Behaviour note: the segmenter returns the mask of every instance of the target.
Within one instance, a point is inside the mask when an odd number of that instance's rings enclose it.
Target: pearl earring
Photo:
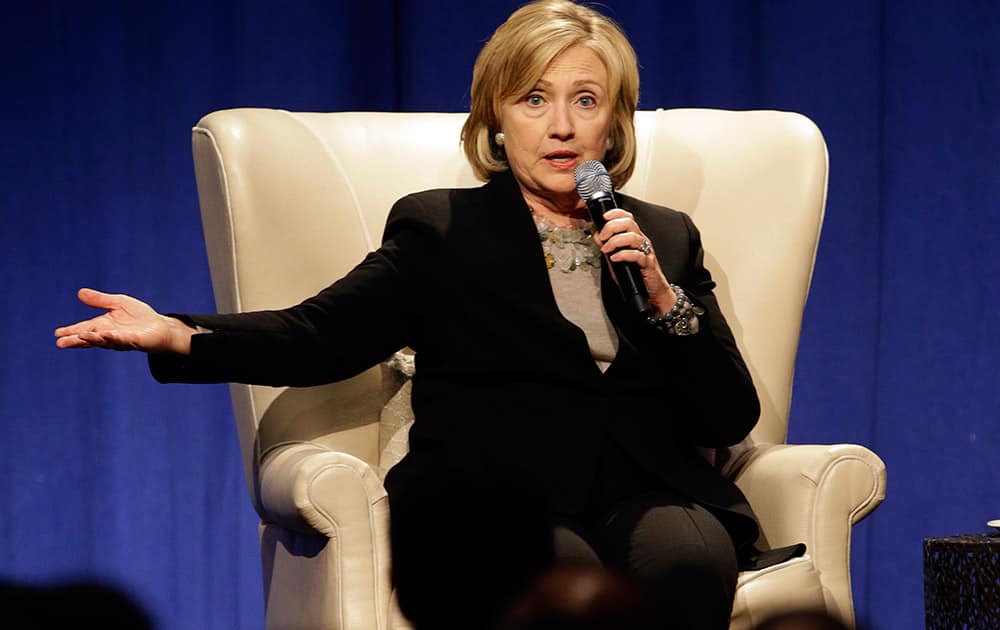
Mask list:
[[[503,146],[505,142],[505,134],[502,132],[497,132],[494,137],[495,144],[499,146]]]
[[[606,150],[611,150],[613,146],[613,143],[611,137],[609,136],[606,141]]]

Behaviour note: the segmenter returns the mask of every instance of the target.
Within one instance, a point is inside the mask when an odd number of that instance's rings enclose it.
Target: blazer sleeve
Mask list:
[[[212,315],[172,315],[190,324],[202,326],[213,332],[193,335],[190,356],[169,353],[149,354],[149,364],[153,377],[162,382],[208,383],[231,382],[276,386],[312,386],[348,378],[374,365],[405,345],[419,346],[414,324],[417,309],[413,286],[435,250],[435,234],[424,208],[409,196],[396,203],[390,214],[381,246],[345,276],[300,304],[281,310]]]
[[[697,446],[717,448],[736,444],[746,437],[759,420],[760,404],[751,376],[714,294],[715,283],[704,264],[704,253],[699,232],[689,217],[681,212],[687,235],[687,258],[681,276],[669,280],[681,286],[694,303],[705,310],[700,318],[698,334],[683,337],[669,334],[648,327],[644,332],[646,341],[656,352],[666,373],[670,374],[672,391],[676,392],[675,401],[682,412],[677,417],[687,419],[679,429]]]

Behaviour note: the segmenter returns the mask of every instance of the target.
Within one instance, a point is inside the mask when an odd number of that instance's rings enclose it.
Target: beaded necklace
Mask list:
[[[593,222],[583,219],[569,218],[572,227],[566,228],[558,227],[533,212],[532,215],[535,221],[548,269],[556,268],[564,273],[568,273],[585,266],[600,268],[601,250],[593,240],[594,228]]]

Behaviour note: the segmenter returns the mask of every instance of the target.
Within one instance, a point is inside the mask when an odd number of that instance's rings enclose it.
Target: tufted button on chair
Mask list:
[[[806,542],[808,554],[765,570],[740,574],[731,628],[744,630],[773,614],[791,608],[821,608],[853,624],[849,558],[851,528],[885,498],[885,468],[879,457],[860,445],[785,445],[795,357],[825,204],[828,161],[823,136],[810,120],[793,112],[680,109],[638,112],[636,116],[638,167],[623,192],[690,213],[701,230],[709,269],[718,283],[717,294],[759,391],[763,414],[750,439],[735,448],[705,454],[738,483],[760,518],[762,548]],[[276,308],[295,304],[344,274],[376,246],[391,203],[408,193],[431,188],[477,186],[458,143],[465,114],[303,113],[261,109],[236,109],[207,114],[192,131],[198,191],[217,307],[221,313]],[[381,483],[385,470],[405,451],[409,412],[408,358],[402,354],[351,379],[322,387],[291,389],[233,385],[231,390],[250,497],[259,513],[267,628],[385,629],[407,627],[396,608],[390,583],[387,497]]]

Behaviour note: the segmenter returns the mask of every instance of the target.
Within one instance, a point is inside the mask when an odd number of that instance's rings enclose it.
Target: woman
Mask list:
[[[537,492],[544,512],[550,516],[557,558],[618,569],[655,587],[680,628],[726,628],[739,566],[751,566],[757,558],[752,546],[758,531],[751,509],[738,489],[697,454],[696,447],[718,447],[740,442],[755,424],[760,410],[756,392],[712,291],[697,230],[686,215],[623,196],[595,234],[574,184],[574,167],[590,159],[604,162],[616,186],[627,181],[635,161],[634,115],[639,94],[635,54],[621,30],[603,15],[565,0],[543,0],[518,9],[496,32],[478,57],[473,76],[471,112],[462,134],[465,153],[484,186],[473,189],[427,191],[404,197],[391,210],[381,246],[346,276],[304,303],[281,311],[224,315],[161,315],[136,299],[81,289],[80,300],[109,312],[56,331],[58,346],[146,350],[154,377],[164,382],[235,382],[306,387],[355,375],[406,345],[418,352],[412,397],[415,418],[408,455],[386,477],[395,532],[418,507],[438,469],[459,470],[470,479],[524,478]],[[637,264],[654,313],[641,316],[624,303],[603,258]],[[470,490],[480,498],[505,500],[503,484],[486,481]],[[404,586],[399,586],[404,613],[409,611]],[[469,456],[469,445],[491,445]]]

